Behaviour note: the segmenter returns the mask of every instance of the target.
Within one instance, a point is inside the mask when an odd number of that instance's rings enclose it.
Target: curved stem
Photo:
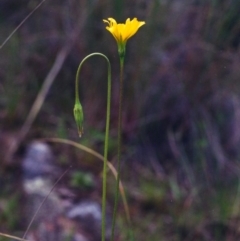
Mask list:
[[[77,148],[81,150],[94,156],[102,161],[104,161],[104,156],[100,154],[92,149],[85,146],[76,142],[67,139],[55,138],[42,138],[44,139],[40,139],[40,140],[48,142],[60,143],[69,145]],[[128,205],[124,188],[123,183],[122,185],[121,179],[119,184],[120,190],[120,194],[121,194],[125,212],[126,212],[126,218],[129,223],[130,223],[130,214]],[[117,179],[117,172],[114,166],[108,161],[107,162],[108,167],[116,179]]]
[[[107,102],[106,121],[105,142],[104,145],[104,153],[103,174],[103,181],[102,202],[102,241],[106,240],[105,239],[106,219],[106,200],[107,180],[107,168],[108,148],[109,136],[110,116],[111,96],[111,67],[109,59],[103,54],[101,53],[96,52],[89,55],[84,58],[81,62],[78,68],[76,76],[75,89],[75,102],[79,102],[78,86],[79,76],[82,65],[84,61],[93,56],[97,55],[102,57],[106,59],[108,66],[108,73],[107,77],[108,81],[107,94]]]
[[[120,57],[120,78],[119,97],[119,104],[118,123],[118,139],[117,162],[117,176],[115,194],[115,201],[114,206],[113,219],[111,237],[111,241],[115,240],[114,239],[114,237],[116,218],[117,210],[118,206],[119,192],[120,174],[121,162],[121,155],[122,137],[122,108],[123,90],[123,78],[124,60],[124,56],[122,57]]]

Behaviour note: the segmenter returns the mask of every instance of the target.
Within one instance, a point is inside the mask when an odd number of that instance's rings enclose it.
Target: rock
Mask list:
[[[54,157],[50,148],[48,145],[40,142],[32,142],[28,147],[22,163],[23,179],[23,187],[26,196],[25,213],[26,219],[28,224],[39,208],[43,200],[47,197],[34,220],[33,224],[26,238],[30,241],[62,241],[66,240],[73,241],[101,241],[101,206],[98,202],[87,199],[76,200],[77,195],[75,195],[68,187],[63,187],[52,190],[54,184],[54,180],[59,172],[58,168],[54,163]],[[107,240],[110,238],[111,224],[109,216],[107,214],[107,225],[106,236]]]

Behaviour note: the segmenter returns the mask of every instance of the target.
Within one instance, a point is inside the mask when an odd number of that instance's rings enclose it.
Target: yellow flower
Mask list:
[[[125,47],[127,40],[135,34],[141,26],[145,24],[145,22],[143,21],[138,21],[136,17],[132,20],[130,20],[130,18],[127,19],[125,24],[120,23],[118,24],[115,19],[111,18],[108,18],[108,20],[102,20],[110,25],[105,28],[113,35],[113,37],[116,39],[118,46],[119,53],[124,55],[125,51]]]

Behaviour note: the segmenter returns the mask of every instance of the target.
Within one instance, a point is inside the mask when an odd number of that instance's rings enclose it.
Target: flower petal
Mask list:
[[[127,40],[135,34],[141,26],[145,24],[145,22],[143,21],[138,21],[136,17],[132,20],[131,21],[129,17],[126,21],[125,24],[121,23],[118,24],[115,19],[111,18],[108,18],[108,20],[102,20],[110,25],[105,28],[113,35],[113,36],[116,40],[118,44],[122,44],[120,45],[126,44]]]

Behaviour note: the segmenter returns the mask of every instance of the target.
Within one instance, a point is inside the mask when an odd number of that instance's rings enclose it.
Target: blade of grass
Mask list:
[[[47,199],[54,189],[59,182],[63,177],[69,170],[71,167],[71,166],[66,170],[65,170],[63,174],[59,177],[52,187],[50,191],[46,197],[45,195],[45,197],[42,201],[32,218],[22,238],[21,238],[14,236],[2,233],[0,233],[0,236],[4,236],[4,237],[16,239],[16,240],[27,241],[27,239],[25,239],[28,232],[31,226],[37,215]]]
[[[102,161],[104,161],[104,156],[93,150],[92,149],[85,146],[76,142],[70,140],[58,138],[45,138],[41,140],[43,140],[48,142],[52,142],[65,144],[70,145],[86,152],[96,157]],[[122,199],[127,220],[130,225],[131,222],[129,208],[128,206],[125,191],[122,183],[120,180],[119,185],[119,189]],[[108,161],[107,164],[109,168],[113,174],[116,179],[117,179],[117,172],[113,165]]]
[[[53,190],[59,182],[63,177],[69,170],[71,167],[71,166],[66,170],[65,170],[63,174],[59,177],[52,187],[50,191],[46,197],[45,195],[45,197],[37,209],[30,222],[24,234],[22,239],[24,240],[32,224],[35,219],[35,218],[39,212],[41,208],[49,196],[52,192]]]
[[[28,241],[28,240],[21,238],[11,235],[10,235],[3,233],[0,232],[0,236],[6,237],[9,238],[16,240],[24,241]]]
[[[10,34],[0,46],[0,50],[10,39],[18,30],[31,16],[35,13],[46,0],[42,0],[27,16],[20,22],[20,23]]]

